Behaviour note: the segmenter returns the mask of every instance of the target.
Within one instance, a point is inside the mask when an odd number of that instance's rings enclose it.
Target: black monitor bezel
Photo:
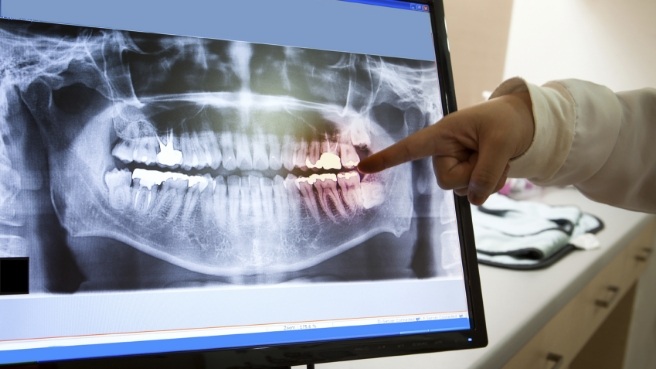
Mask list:
[[[467,285],[467,296],[471,327],[470,330],[371,338],[287,344],[259,347],[232,348],[203,351],[168,352],[168,353],[62,361],[48,363],[48,369],[59,364],[63,367],[92,366],[137,363],[140,367],[161,366],[162,359],[173,361],[186,357],[210,356],[214,362],[219,362],[227,368],[282,368],[299,365],[415,354],[486,347],[488,341],[481,286],[472,226],[470,205],[466,198],[454,195],[457,214],[465,281]],[[440,85],[443,111],[445,115],[457,110],[451,62],[446,30],[443,0],[397,0],[429,6]]]

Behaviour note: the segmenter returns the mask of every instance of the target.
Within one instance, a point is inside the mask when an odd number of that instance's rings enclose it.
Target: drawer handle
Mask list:
[[[557,369],[561,367],[564,361],[562,355],[560,355],[552,353],[548,353],[546,360],[548,365],[551,364],[551,366],[548,366],[547,369]]]
[[[616,286],[609,286],[605,288],[608,293],[606,297],[608,298],[606,299],[596,299],[595,301],[595,305],[600,307],[607,308],[611,305],[618,295],[620,290],[620,288]]]
[[[641,253],[637,255],[635,255],[635,260],[642,262],[643,262],[647,261],[652,252],[652,249],[646,247],[641,249]]]

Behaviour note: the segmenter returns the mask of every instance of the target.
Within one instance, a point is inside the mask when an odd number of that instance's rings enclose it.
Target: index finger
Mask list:
[[[374,173],[410,161],[434,155],[436,150],[435,139],[437,124],[425,128],[378,152],[362,160],[358,165],[358,170],[363,173]]]

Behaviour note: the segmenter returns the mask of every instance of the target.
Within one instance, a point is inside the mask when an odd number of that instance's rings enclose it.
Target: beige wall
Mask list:
[[[656,0],[444,0],[458,104],[460,108],[482,101],[484,92],[494,89],[502,80],[514,76],[521,76],[532,82],[540,84],[552,79],[567,78],[580,78],[594,81],[618,90],[651,86],[656,86]]]
[[[505,77],[520,75],[535,83],[542,83],[552,79],[565,78],[581,78],[597,82],[618,90],[648,86],[656,86],[656,1],[652,0],[515,0],[513,8],[510,35],[504,73]]]
[[[444,0],[445,13],[447,21],[447,31],[450,42],[450,48],[458,107],[462,108],[483,101],[483,92],[491,90],[501,82],[503,77],[509,26],[513,0]]]

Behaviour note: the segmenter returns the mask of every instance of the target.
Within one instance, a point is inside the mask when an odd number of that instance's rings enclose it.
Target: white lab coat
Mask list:
[[[515,77],[505,82],[496,89],[492,97],[528,89],[531,96],[535,121],[535,133],[533,143],[526,153],[511,162],[509,177],[527,178],[540,185],[574,185],[586,196],[597,201],[634,210],[656,213],[656,88],[647,88],[623,92],[614,92],[604,86],[580,80],[566,80],[550,82],[542,86],[537,86]]]

